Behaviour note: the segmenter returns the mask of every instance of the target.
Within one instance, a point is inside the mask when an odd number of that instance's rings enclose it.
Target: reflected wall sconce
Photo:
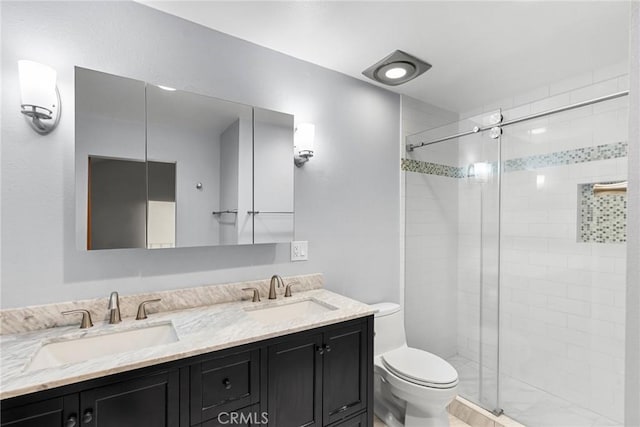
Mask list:
[[[294,136],[294,162],[297,167],[303,166],[310,158],[314,156],[315,125],[311,123],[301,123],[296,126]]]
[[[30,119],[29,122],[32,128],[40,134],[49,134],[57,125],[60,118],[61,107],[60,96],[56,85],[57,73],[53,68],[33,61],[23,60],[18,61],[21,96],[21,113]]]
[[[485,162],[477,162],[469,165],[467,172],[467,176],[470,178],[474,178],[475,181],[480,182],[487,182],[492,175],[492,164]]]

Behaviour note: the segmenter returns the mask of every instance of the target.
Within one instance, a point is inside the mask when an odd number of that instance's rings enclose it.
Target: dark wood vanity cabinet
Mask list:
[[[269,417],[268,427],[285,426],[322,426],[322,357],[323,335],[319,333],[302,336],[269,346],[268,351],[268,381],[267,410]]]
[[[236,353],[221,352],[222,354],[213,353],[212,357],[190,366],[190,412],[192,425],[204,422],[203,426],[218,425],[218,415],[225,413],[230,413],[257,404],[260,399],[260,368],[260,348]],[[221,420],[226,421],[228,417],[224,415]]]
[[[1,404],[0,427],[202,427],[245,426],[296,427],[300,426],[337,427],[373,426],[373,388],[372,384],[373,354],[373,317],[363,318],[167,363],[4,400]]]
[[[81,422],[77,426],[90,427],[179,427],[179,373],[177,369],[166,371],[126,381],[103,386],[80,392],[80,416]]]
[[[58,397],[32,403],[28,403],[9,409],[3,409],[0,417],[1,427],[73,427],[80,426],[78,418],[78,395],[71,395],[73,396]]]
[[[359,322],[343,326],[343,325],[325,328],[324,332],[306,335],[269,346],[268,365],[268,410],[270,427],[295,426],[326,426],[367,409],[368,403],[369,359],[373,357],[369,344],[367,323]]]

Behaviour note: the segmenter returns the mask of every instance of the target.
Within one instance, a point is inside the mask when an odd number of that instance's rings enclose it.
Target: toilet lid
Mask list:
[[[457,383],[458,377],[457,371],[447,362],[443,359],[433,354],[418,349],[410,348],[399,348],[386,353],[382,356],[382,360],[385,366],[396,375],[408,381],[427,386],[436,388],[451,387]]]

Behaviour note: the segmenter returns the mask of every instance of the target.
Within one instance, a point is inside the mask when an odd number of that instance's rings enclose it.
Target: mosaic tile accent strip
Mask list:
[[[602,194],[594,195],[593,190],[594,183],[589,184],[581,184],[578,186],[579,194],[579,241],[583,242],[604,243],[622,243],[626,242],[627,205],[627,197],[626,192]],[[609,182],[601,184],[609,184]]]
[[[622,141],[620,142],[557,152],[506,160],[503,166],[503,172],[510,172],[574,164],[610,159],[628,157],[628,142]],[[466,178],[468,166],[459,167],[403,158],[401,162],[401,169],[405,171],[456,178]],[[497,173],[497,162],[491,162],[493,172]]]
[[[534,169],[548,167],[575,164],[603,160],[625,157],[628,155],[628,142],[618,142],[614,143],[601,145],[551,153],[507,160],[504,163],[504,173],[508,172]]]
[[[462,178],[466,176],[466,168],[433,163],[411,159],[402,158],[401,161],[401,169],[404,171],[421,173],[425,174],[442,176],[454,178]]]

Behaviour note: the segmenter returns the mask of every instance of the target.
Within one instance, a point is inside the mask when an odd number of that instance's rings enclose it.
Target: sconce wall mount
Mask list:
[[[50,67],[33,61],[21,60],[18,63],[20,81],[21,99],[21,113],[26,116],[31,127],[38,133],[43,135],[51,132],[59,123],[61,112],[61,104],[60,95],[56,85],[57,75],[56,71]]]
[[[300,123],[295,127],[294,142],[294,162],[297,167],[302,167],[310,158],[314,156],[315,125],[310,123]]]

